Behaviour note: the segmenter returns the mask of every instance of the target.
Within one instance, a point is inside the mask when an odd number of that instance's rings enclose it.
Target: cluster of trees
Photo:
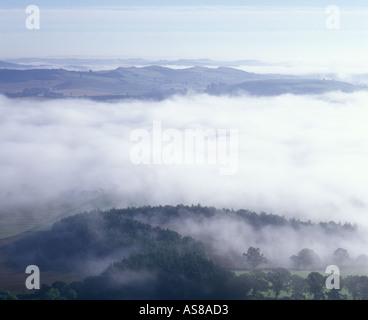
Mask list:
[[[244,258],[245,256],[246,262],[246,266],[251,269],[255,269],[260,266],[266,265],[268,262],[267,257],[266,259],[263,253],[261,253],[260,248],[249,247],[247,251],[247,253],[243,253]]]
[[[304,248],[295,255],[291,255],[290,259],[292,263],[292,268],[299,270],[309,270],[317,268],[321,268],[323,265],[319,256],[312,249],[308,248]],[[343,248],[337,248],[333,253],[331,259],[331,264],[334,264],[340,267],[344,267],[352,265],[363,265],[368,261],[368,257],[364,255],[360,255],[354,260],[351,259],[349,254],[347,250]],[[260,248],[249,247],[247,253],[243,253],[243,257],[245,257],[245,264],[246,268],[251,269],[266,267],[268,262],[267,258],[261,252]]]
[[[282,292],[283,292],[283,299],[293,299],[297,300],[312,299],[318,300],[323,299],[345,299],[348,297],[340,293],[337,289],[327,290],[325,285],[326,277],[317,272],[310,272],[306,278],[296,274],[292,275],[290,271],[284,268],[276,268],[266,273],[266,272],[259,270],[254,270],[248,273],[244,273],[238,276],[236,280],[238,290],[240,290],[244,299],[279,299]]]

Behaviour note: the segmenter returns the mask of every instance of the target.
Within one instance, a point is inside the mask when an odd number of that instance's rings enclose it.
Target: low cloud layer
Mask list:
[[[272,267],[278,266],[287,267],[294,267],[290,258],[304,248],[311,248],[321,259],[321,266],[324,267],[335,263],[333,256],[334,251],[338,248],[343,248],[347,250],[351,259],[351,265],[358,265],[358,263],[353,261],[362,254],[366,254],[368,247],[368,241],[363,227],[354,232],[336,228],[333,232],[329,232],[319,225],[301,226],[294,228],[289,225],[281,226],[270,225],[259,229],[255,229],[248,223],[241,219],[238,219],[220,212],[215,216],[208,218],[202,216],[197,218],[184,212],[179,218],[168,224],[169,227],[184,235],[188,235],[202,241],[206,245],[216,261],[228,267],[234,267],[244,266],[245,258],[241,256],[250,247],[258,247],[268,260],[267,266]]]
[[[261,98],[244,96],[235,98],[200,95],[180,97],[158,102],[141,102],[98,103],[84,100],[36,101],[0,99],[0,190],[2,233],[8,233],[15,224],[36,225],[39,221],[70,212],[100,208],[166,204],[199,204],[237,209],[242,208],[299,218],[303,220],[349,222],[367,226],[368,160],[368,108],[368,93],[351,94],[333,93],[320,96],[284,96]],[[219,175],[219,164],[189,165],[134,165],[130,160],[130,152],[133,144],[130,140],[131,131],[138,129],[152,130],[153,121],[160,121],[164,129],[237,129],[239,134],[238,171],[233,175],[225,176]]]

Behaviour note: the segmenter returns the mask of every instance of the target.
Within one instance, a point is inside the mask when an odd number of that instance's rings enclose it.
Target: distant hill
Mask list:
[[[12,63],[1,61],[0,62],[0,69],[26,69],[30,68],[29,66],[17,64],[16,63]]]
[[[305,79],[295,76],[276,74],[258,74],[227,67],[209,68],[200,66],[182,69],[175,69],[153,65],[139,68],[135,67],[121,67],[113,70],[101,71],[70,71],[62,69],[34,69],[26,70],[0,69],[0,92],[12,98],[23,97],[61,98],[71,97],[76,98],[89,98],[97,100],[130,99],[149,99],[158,100],[177,95],[181,95],[189,93],[206,93],[212,95],[236,95],[240,93],[265,96],[288,93],[299,94],[318,94],[331,91],[351,92],[364,89],[348,83],[336,81]]]
[[[260,61],[248,59],[249,60],[225,61],[217,61],[209,59],[188,59],[166,60],[148,60],[140,58],[134,58],[122,59],[118,58],[114,59],[94,59],[72,58],[18,58],[14,59],[8,59],[7,62],[16,63],[16,64],[37,65],[49,68],[61,67],[67,69],[71,69],[81,71],[85,70],[85,66],[93,66],[98,68],[104,65],[109,66],[118,65],[127,67],[128,66],[148,66],[152,65],[169,66],[176,66],[191,67],[195,66],[214,67],[224,66],[228,67],[251,66],[260,66],[266,64]]]

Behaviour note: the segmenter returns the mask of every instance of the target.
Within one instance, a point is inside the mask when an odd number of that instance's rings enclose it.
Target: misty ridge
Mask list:
[[[308,247],[317,253],[321,259],[314,267],[320,268],[337,262],[332,253],[337,249],[343,247],[355,256],[345,262],[341,267],[352,266],[365,266],[365,242],[361,240],[362,235],[358,227],[348,223],[323,222],[315,223],[308,221],[302,221],[294,218],[288,219],[278,215],[262,212],[258,214],[254,212],[242,209],[236,211],[227,209],[217,209],[212,207],[190,206],[177,205],[177,206],[131,208],[119,210],[114,208],[113,212],[153,225],[177,231],[184,236],[189,236],[202,242],[213,260],[220,265],[232,269],[249,268],[243,256],[249,247],[259,247],[267,259],[267,263],[261,266],[272,268],[281,267],[298,269],[299,267],[290,258],[304,248]]]
[[[8,261],[16,265],[26,266],[33,262],[43,269],[76,270],[85,275],[100,273],[113,262],[121,260],[150,246],[149,226],[175,231],[185,237],[191,237],[201,242],[212,260],[221,266],[231,269],[251,268],[247,263],[244,255],[249,247],[259,247],[268,261],[260,267],[274,268],[281,267],[298,269],[302,267],[294,263],[291,257],[306,248],[313,250],[320,259],[305,267],[322,268],[338,262],[341,267],[366,267],[368,263],[368,256],[363,254],[361,234],[356,225],[327,222],[315,223],[282,217],[277,215],[263,213],[259,214],[245,210],[237,211],[207,207],[178,205],[174,206],[144,207],[87,212],[66,218],[52,225],[50,231],[40,231],[21,240],[10,246],[7,250]],[[334,252],[343,246],[352,257],[343,261],[337,261]],[[145,224],[146,231],[134,231],[135,220]],[[113,240],[116,235],[118,240]]]

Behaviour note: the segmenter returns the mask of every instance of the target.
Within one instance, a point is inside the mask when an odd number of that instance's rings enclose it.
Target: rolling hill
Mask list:
[[[206,67],[194,67],[183,69],[174,69],[154,65],[145,67],[121,67],[114,70],[100,71],[70,71],[62,69],[32,69],[28,70],[0,69],[0,92],[11,98],[28,97],[34,97],[47,99],[60,98],[88,98],[98,100],[131,99],[148,99],[159,100],[176,95],[181,95],[189,93],[204,93],[212,95],[235,95],[242,93],[261,96],[278,95],[287,93],[300,94],[319,94],[332,91],[350,92],[365,89],[349,83],[329,80],[302,79],[296,76],[288,76],[277,74],[258,74],[227,67],[210,68]]]

